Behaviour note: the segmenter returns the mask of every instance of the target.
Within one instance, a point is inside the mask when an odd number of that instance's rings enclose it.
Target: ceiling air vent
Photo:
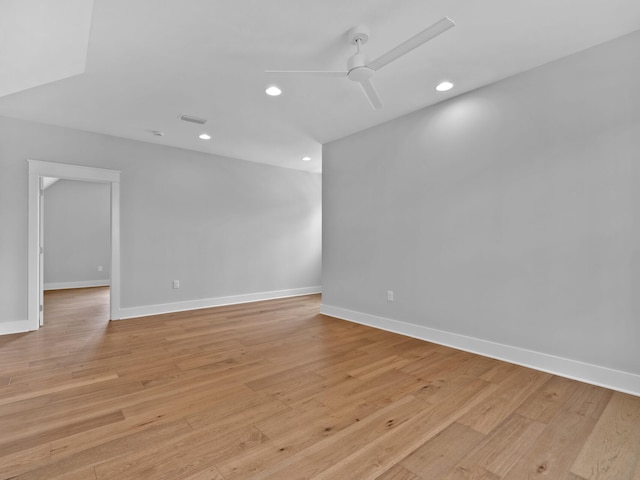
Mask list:
[[[207,122],[207,119],[204,119],[185,114],[181,114],[178,118],[184,121],[198,124],[203,125]]]

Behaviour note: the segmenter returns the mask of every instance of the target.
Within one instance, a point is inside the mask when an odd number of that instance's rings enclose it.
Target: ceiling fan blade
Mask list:
[[[382,103],[374,86],[370,79],[365,79],[359,82],[365,95],[369,101],[374,110],[382,109]]]
[[[288,70],[265,70],[265,73],[272,74],[305,74],[318,76],[333,77],[346,77],[348,72],[342,71],[310,71]]]
[[[453,21],[446,16],[440,20],[389,51],[371,62],[367,66],[373,70],[378,70],[393,61],[404,55],[456,25]]]

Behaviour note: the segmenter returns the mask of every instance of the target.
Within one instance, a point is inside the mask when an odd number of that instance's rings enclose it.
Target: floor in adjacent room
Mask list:
[[[108,322],[108,287],[46,292],[44,327],[35,332],[0,337],[0,479],[155,479],[188,480],[254,479],[410,480],[594,479],[640,480],[640,398],[318,314],[321,296],[315,295]]]

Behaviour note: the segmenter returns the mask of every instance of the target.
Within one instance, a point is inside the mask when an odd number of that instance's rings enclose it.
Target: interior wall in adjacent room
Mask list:
[[[102,183],[67,180],[59,180],[44,191],[44,285],[45,289],[76,285],[81,286],[108,285],[110,277],[110,185]]]

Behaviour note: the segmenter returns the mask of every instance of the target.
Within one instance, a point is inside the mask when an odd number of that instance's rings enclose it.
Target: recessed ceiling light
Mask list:
[[[434,88],[438,91],[442,92],[450,90],[454,85],[450,82],[448,81],[444,81],[440,83]]]
[[[203,133],[199,135],[199,138],[203,140],[207,140],[211,139],[211,136],[205,133]]]
[[[302,157],[302,160],[305,161],[310,161],[311,159],[311,157],[307,156]]]
[[[278,87],[274,86],[269,86],[265,91],[268,95],[273,96],[277,96],[281,94],[283,92]]]

